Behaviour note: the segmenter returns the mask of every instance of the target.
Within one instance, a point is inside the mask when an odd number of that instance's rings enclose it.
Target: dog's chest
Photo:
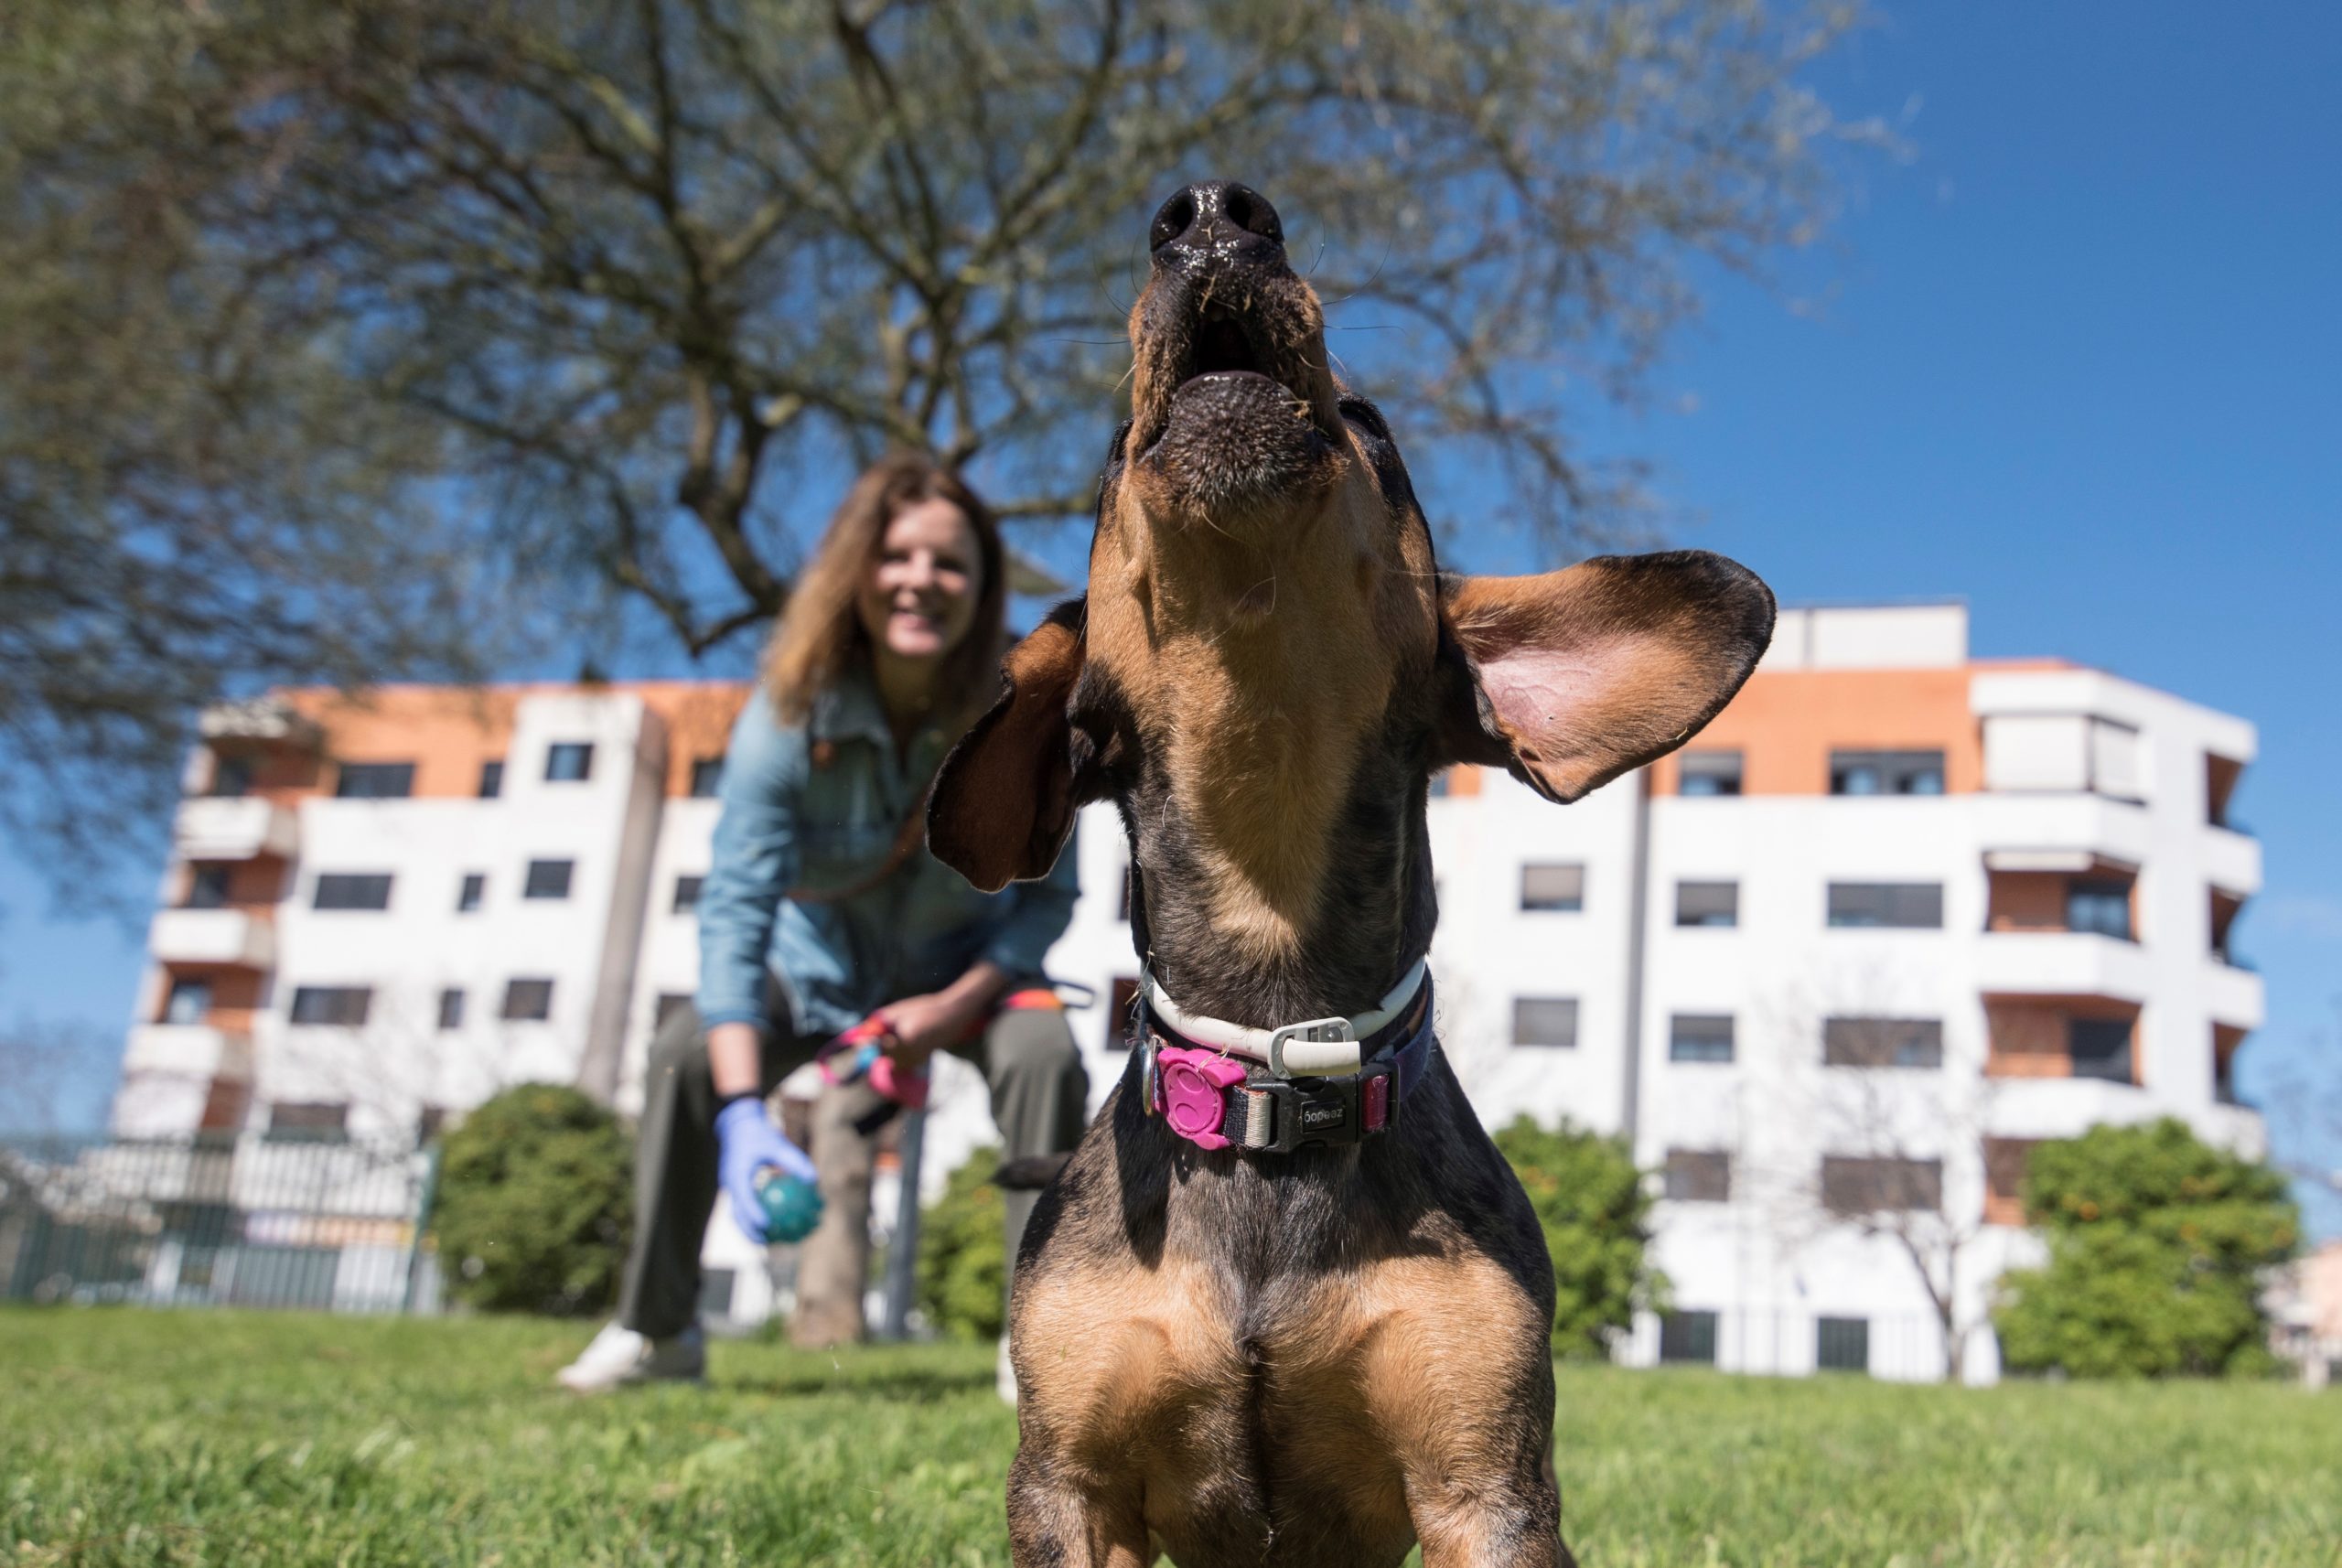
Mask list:
[[[1228,1269],[1226,1257],[1168,1250],[1155,1266],[1096,1259],[1036,1278],[1018,1315],[1019,1366],[1026,1385],[1026,1435],[1110,1487],[1114,1477],[1142,1478],[1148,1524],[1168,1542],[1210,1540],[1241,1520],[1297,1549],[1294,1530],[1334,1531],[1325,1561],[1397,1560],[1413,1536],[1407,1508],[1407,1477],[1458,1463],[1490,1411],[1509,1405],[1522,1372],[1515,1350],[1541,1354],[1544,1337],[1535,1308],[1501,1268],[1467,1248],[1386,1256],[1327,1273],[1298,1273],[1247,1281]]]

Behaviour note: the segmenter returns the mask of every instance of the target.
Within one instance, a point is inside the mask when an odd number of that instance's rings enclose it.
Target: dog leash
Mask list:
[[[1148,972],[1133,1014],[1133,1044],[1142,1054],[1142,1090],[1148,1115],[1161,1117],[1182,1137],[1207,1150],[1237,1147],[1254,1152],[1284,1153],[1307,1145],[1353,1144],[1387,1132],[1429,1065],[1434,1041],[1433,991],[1427,966],[1420,960],[1374,1010],[1353,1017],[1326,1018],[1270,1029],[1252,1028],[1189,1013],[1171,1002]]]

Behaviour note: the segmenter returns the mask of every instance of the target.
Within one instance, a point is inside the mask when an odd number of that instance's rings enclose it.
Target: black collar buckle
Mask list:
[[[1273,1105],[1271,1140],[1259,1147],[1262,1152],[1287,1153],[1311,1144],[1338,1145],[1355,1144],[1394,1124],[1398,1098],[1394,1062],[1386,1058],[1367,1063],[1359,1073],[1338,1078],[1257,1079],[1246,1086],[1251,1093],[1269,1095]],[[1380,1098],[1386,1109],[1381,1125],[1370,1129],[1366,1124],[1366,1111],[1370,1094]],[[1376,1079],[1385,1080],[1380,1090],[1369,1090]]]

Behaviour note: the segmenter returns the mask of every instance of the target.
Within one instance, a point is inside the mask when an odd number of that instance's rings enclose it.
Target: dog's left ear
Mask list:
[[[1078,800],[1069,708],[1085,658],[1085,599],[1078,597],[1061,604],[1002,662],[1003,690],[997,701],[950,753],[939,772],[927,811],[928,847],[982,892],[996,892],[1013,880],[1038,879],[1050,870],[1070,832]]]
[[[1697,732],[1737,693],[1771,640],[1775,599],[1761,579],[1732,561],[1704,551],[1595,558],[1557,572],[1525,577],[1452,578],[1444,592],[1445,620],[1465,661],[1445,703],[1438,762],[1461,761],[1504,767],[1550,800],[1565,803],[1677,747]]]

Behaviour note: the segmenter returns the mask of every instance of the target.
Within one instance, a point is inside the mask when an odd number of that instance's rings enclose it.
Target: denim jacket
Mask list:
[[[858,661],[817,698],[806,723],[784,726],[766,689],[753,691],[734,728],[724,768],[712,864],[696,906],[702,963],[698,1004],[704,1025],[744,1021],[816,1036],[842,1032],[886,1002],[940,989],[986,958],[1015,977],[1037,977],[1047,950],[1067,927],[1078,891],[1076,847],[1069,843],[1047,878],[983,895],[920,846],[876,886],[835,902],[798,903],[786,892],[850,887],[868,878],[888,857],[902,822],[957,736],[935,725],[915,735],[907,764],[900,760],[871,675]],[[794,1018],[768,1016],[767,972],[779,980]]]

